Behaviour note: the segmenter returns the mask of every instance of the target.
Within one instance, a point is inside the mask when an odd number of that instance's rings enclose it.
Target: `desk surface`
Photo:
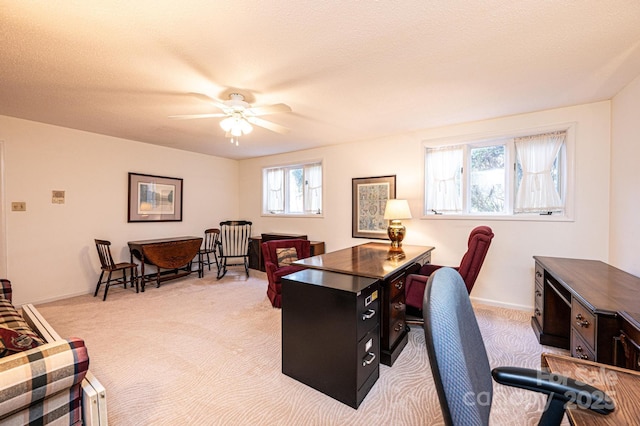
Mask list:
[[[390,251],[390,243],[368,243],[296,261],[294,264],[305,266],[312,269],[317,269],[377,279],[385,279],[396,271],[411,263],[418,261],[424,255],[432,251],[435,247],[425,246],[415,246],[403,245],[400,251]]]
[[[547,270],[551,272],[553,276],[586,306],[594,312],[614,315],[618,312],[622,311],[635,312],[640,305],[640,296],[637,292],[640,288],[640,278],[600,261],[592,260],[534,256],[535,260],[541,264]]]
[[[591,426],[610,425],[627,425],[636,424],[640,418],[640,372],[616,367],[561,355],[543,353],[542,358],[542,368],[548,368],[550,372],[573,378],[596,387],[606,392],[613,400],[616,407],[614,412],[605,416],[583,409],[573,409],[567,410],[567,415],[573,425],[587,425]]]
[[[175,237],[165,238],[153,239],[133,241],[129,241],[128,244],[130,246],[140,246],[152,244],[163,243],[167,243],[181,241],[186,241],[198,239],[202,240],[202,237],[188,236],[181,237]]]

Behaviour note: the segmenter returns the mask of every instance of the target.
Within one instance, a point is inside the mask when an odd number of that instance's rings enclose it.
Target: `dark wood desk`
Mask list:
[[[589,410],[573,408],[567,410],[567,416],[571,424],[576,426],[583,425],[595,426],[614,425],[629,425],[638,424],[640,417],[640,405],[638,401],[640,397],[640,373],[626,369],[560,355],[543,353],[542,358],[542,368],[546,369],[553,373],[564,375],[594,386],[608,394],[615,403],[615,411],[608,415],[600,415]]]
[[[380,283],[381,305],[382,312],[380,328],[380,350],[382,363],[391,366],[408,342],[408,333],[406,329],[405,279],[408,274],[416,272],[420,265],[430,263],[432,247],[403,245],[401,251],[390,251],[390,243],[368,243],[353,247],[299,260],[294,263],[308,268],[334,272],[355,276],[378,279]]]
[[[608,364],[621,365],[621,360],[616,354],[619,337],[625,328],[629,331],[637,328],[631,320],[640,307],[640,278],[634,276],[601,261],[577,259],[534,256],[535,262],[535,309],[531,323],[540,343],[570,349],[572,356]]]
[[[203,237],[184,236],[186,237],[179,237],[132,241],[128,242],[131,256],[131,263],[135,257],[141,262],[141,287],[143,293],[147,282],[155,280],[159,288],[160,282],[168,280],[182,277],[191,273],[191,264],[198,252],[202,244]],[[145,264],[154,265],[157,269],[156,274],[145,274]],[[202,266],[198,264],[198,271]],[[168,271],[160,271],[165,268]]]

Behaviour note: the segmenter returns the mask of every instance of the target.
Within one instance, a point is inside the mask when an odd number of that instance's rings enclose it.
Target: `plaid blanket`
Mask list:
[[[74,338],[45,344],[36,348],[0,359],[0,424],[4,425],[47,424],[51,423],[75,425],[82,422],[81,402],[81,383],[88,369],[89,357],[83,340]]]

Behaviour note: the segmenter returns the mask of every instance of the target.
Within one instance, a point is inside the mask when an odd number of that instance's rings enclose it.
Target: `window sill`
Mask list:
[[[422,220],[463,220],[486,221],[510,221],[541,222],[574,222],[574,218],[564,215],[499,215],[449,215],[443,214],[441,215],[427,215],[420,218]]]
[[[324,214],[272,214],[262,213],[261,216],[264,217],[290,218],[324,218]]]

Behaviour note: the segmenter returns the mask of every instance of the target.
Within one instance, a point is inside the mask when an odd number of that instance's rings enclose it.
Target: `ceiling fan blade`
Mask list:
[[[256,116],[271,114],[276,113],[290,112],[293,110],[288,105],[281,103],[278,104],[270,105],[254,107],[248,108],[245,112],[247,115]]]
[[[253,124],[275,132],[281,134],[285,134],[289,132],[289,129],[285,127],[275,123],[256,117],[247,117],[246,120]]]
[[[175,115],[169,116],[169,118],[174,119],[193,119],[208,118],[221,117],[225,117],[228,115],[224,113],[209,113],[207,114],[199,114],[179,115]]]

